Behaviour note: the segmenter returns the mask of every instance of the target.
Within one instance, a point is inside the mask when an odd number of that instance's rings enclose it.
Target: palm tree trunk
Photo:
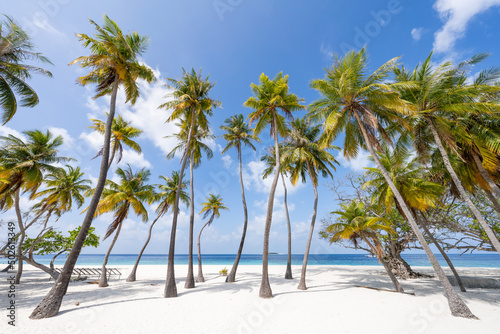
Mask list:
[[[478,155],[474,153],[473,154],[473,158],[478,169],[481,175],[488,184],[492,191],[499,200],[500,198],[500,189],[497,185],[492,179],[488,173],[485,169]],[[498,200],[497,203],[498,205]]]
[[[116,152],[116,147],[113,143],[113,146],[111,150],[111,155],[109,159],[109,160],[107,169],[108,173],[111,166],[115,156]]]
[[[46,232],[46,228],[49,220],[52,213],[52,211],[49,211],[44,223],[43,227],[33,242],[32,245],[29,250],[28,254],[28,258],[32,260],[33,260],[33,254],[35,246],[37,245],[46,234],[52,230],[52,228],[49,228]]]
[[[278,138],[278,133],[276,116],[276,112],[273,111],[272,125],[275,144],[275,155],[276,159],[275,170],[275,175],[272,183],[268,200],[267,212],[265,226],[263,248],[262,275],[261,284],[259,292],[259,296],[262,298],[272,298],[272,290],[269,282],[268,269],[269,247],[270,230],[272,221],[274,198],[277,185],[280,173],[280,160]]]
[[[102,266],[102,272],[99,281],[99,287],[107,287],[108,285],[107,278],[106,267],[109,257],[110,254],[117,240],[122,227],[123,221],[122,220],[119,225],[111,244],[104,258]]]
[[[288,253],[287,258],[287,266],[286,268],[285,279],[293,279],[292,273],[291,262],[291,227],[287,202],[287,190],[283,174],[281,172],[281,176],[284,189],[284,201],[285,209],[287,224],[288,250],[287,248]]]
[[[198,253],[198,275],[196,281],[197,282],[203,282],[205,281],[203,275],[202,269],[201,254],[201,236],[203,229],[213,220],[211,219],[206,223],[205,223],[201,230],[200,230],[197,241]]]
[[[51,317],[58,314],[62,301],[67,289],[71,276],[74,267],[81,251],[84,242],[87,236],[99,201],[103,190],[105,181],[107,177],[108,163],[110,147],[111,128],[114,117],[116,105],[116,99],[119,83],[119,77],[117,76],[113,84],[113,88],[111,96],[110,109],[106,124],[103,152],[102,156],[98,181],[85,217],[82,223],[80,231],[75,241],[71,251],[64,265],[61,273],[52,288],[38,306],[34,310],[30,316],[31,319],[41,319]]]
[[[443,287],[452,315],[467,318],[478,319],[470,310],[453,288],[431,250],[419,228],[415,221],[413,216],[406,205],[401,195],[392,180],[388,172],[383,166],[370,141],[365,126],[357,112],[353,113],[362,132],[367,147],[375,162],[385,178],[404,213],[407,217],[413,231],[417,237],[432,265]]]
[[[420,225],[431,241],[436,247],[444,258],[456,279],[461,291],[466,293],[466,290],[460,277],[453,264],[446,253],[435,238],[428,228],[425,219],[419,221],[419,217],[416,213],[415,216]]]
[[[175,247],[176,230],[177,226],[179,201],[180,195],[183,176],[187,161],[189,153],[189,149],[191,142],[194,130],[195,120],[195,110],[192,110],[192,115],[191,124],[189,132],[187,141],[186,148],[182,161],[181,169],[179,175],[179,183],[177,188],[176,193],[175,201],[173,209],[173,216],[170,239],[168,258],[166,281],[164,292],[164,297],[167,298],[177,297],[177,291],[175,279],[174,265]]]
[[[152,229],[159,218],[158,216],[152,223],[149,229],[147,239],[141,250],[133,267],[131,272],[127,278],[126,281],[128,282],[132,282],[136,281],[136,273],[138,265],[143,254],[151,238],[152,233]]]
[[[15,210],[18,222],[18,226],[20,231],[20,235],[18,240],[16,254],[22,254],[22,245],[26,236],[20,208],[20,187],[15,192],[14,202]],[[20,257],[18,260],[18,269],[15,278],[14,284],[19,284],[23,271],[23,261]]]
[[[301,273],[300,281],[298,287],[299,290],[305,290],[307,289],[305,281],[307,265],[308,257],[312,240],[317,212],[318,197],[317,186],[315,178],[314,178],[310,164],[308,162],[307,166],[313,187],[315,197],[314,199],[313,214],[312,216],[310,230],[306,246]]]
[[[484,192],[485,194],[493,205],[493,206],[495,210],[499,216],[500,218],[500,204],[499,202],[492,193],[489,189],[484,189]]]
[[[247,208],[244,189],[244,185],[242,175],[242,164],[241,149],[241,145],[239,142],[237,148],[238,149],[239,169],[239,173],[241,189],[242,200],[244,215],[244,222],[242,236],[240,243],[235,261],[232,267],[230,272],[226,278],[226,283],[231,283],[235,282],[235,278],[237,269],[242,253],[247,229],[248,221],[248,217]]]
[[[191,152],[190,159],[190,199],[191,197],[190,206],[190,215],[189,238],[189,251],[188,268],[188,272],[185,284],[185,289],[194,288],[195,286],[194,276],[193,259],[194,225],[195,212],[194,211],[194,152]]]
[[[23,260],[27,263],[47,273],[48,274],[55,280],[57,279],[59,275],[55,270],[37,262],[33,259],[31,259],[22,254],[17,256],[17,254],[15,255],[19,260]]]
[[[464,199],[488,237],[489,238],[494,249],[500,254],[500,242],[495,235],[493,231],[488,224],[477,208],[472,202],[466,192],[462,184],[459,179],[452,166],[447,153],[442,143],[436,128],[431,120],[427,119],[429,125],[439,150],[443,159],[445,165],[461,195],[462,198]]]

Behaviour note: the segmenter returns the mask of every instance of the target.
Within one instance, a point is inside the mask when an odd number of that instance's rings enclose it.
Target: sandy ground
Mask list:
[[[123,274],[121,279],[111,279],[109,288],[101,288],[83,281],[71,283],[59,314],[52,318],[41,320],[31,320],[27,317],[52,286],[53,282],[48,280],[48,275],[27,265],[22,284],[16,287],[16,327],[8,326],[7,308],[9,300],[7,279],[12,273],[0,273],[0,298],[1,302],[0,333],[49,333],[53,334],[90,333],[264,333],[495,333],[500,327],[500,289],[471,289],[466,293],[459,293],[479,320],[468,320],[451,316],[437,279],[433,278],[401,281],[406,292],[414,292],[416,296],[355,287],[359,285],[387,289],[393,289],[389,279],[383,272],[383,268],[375,266],[309,266],[307,278],[308,291],[296,290],[300,273],[300,266],[293,267],[294,280],[284,280],[284,266],[270,266],[270,277],[274,298],[265,300],[258,297],[261,266],[239,266],[236,283],[227,284],[218,273],[222,266],[204,266],[206,282],[198,284],[194,289],[184,290],[184,276],[187,272],[187,265],[176,266],[178,297],[166,299],[162,297],[167,266],[144,265],[139,268],[136,282],[128,284],[125,280],[132,266],[118,266]],[[459,268],[461,275],[500,278],[500,269],[472,268]],[[431,273],[432,268],[414,268],[425,273]]]

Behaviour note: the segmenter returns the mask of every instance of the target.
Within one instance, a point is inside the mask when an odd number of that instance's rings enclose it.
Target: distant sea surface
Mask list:
[[[377,265],[377,259],[368,257],[363,254],[309,254],[308,265],[350,265],[354,266],[369,265]],[[490,254],[449,254],[450,259],[456,267],[479,267],[500,268],[500,256],[496,253]],[[226,254],[202,254],[202,264],[229,266],[233,264],[236,255]],[[108,266],[133,265],[137,259],[137,254],[111,254],[108,261]],[[102,264],[104,254],[81,254],[77,263],[78,266],[97,266]],[[431,266],[425,254],[403,254],[403,258],[412,266]],[[140,263],[150,265],[167,265],[167,255],[161,255],[147,254],[142,256]],[[262,263],[262,255],[243,254],[240,260],[240,265],[258,265]],[[286,265],[287,258],[287,254],[269,254],[269,265]],[[175,255],[174,260],[175,264],[188,264],[189,255],[185,254]],[[301,265],[303,260],[303,255],[295,254],[292,257],[292,265]],[[52,257],[51,255],[34,257],[41,263],[48,265]],[[59,256],[55,262],[55,266],[62,266],[66,260],[65,256]],[[441,255],[435,254],[442,266],[446,267],[446,263]],[[197,255],[194,259],[195,266],[197,263]]]

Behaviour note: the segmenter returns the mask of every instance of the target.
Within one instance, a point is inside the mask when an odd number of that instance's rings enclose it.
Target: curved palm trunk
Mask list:
[[[20,208],[20,187],[15,192],[14,202],[15,210],[18,222],[18,226],[20,231],[20,234],[17,245],[16,254],[22,254],[22,245],[26,236]],[[14,284],[19,284],[23,271],[23,261],[20,257],[18,260],[18,267],[14,282]]]
[[[179,201],[184,171],[186,166],[187,160],[189,153],[189,149],[193,134],[194,129],[195,115],[195,110],[192,110],[192,115],[191,126],[189,131],[188,138],[184,155],[182,161],[181,169],[179,175],[179,183],[177,188],[176,193],[175,201],[173,209],[173,217],[171,231],[168,259],[166,281],[164,292],[164,297],[166,298],[177,297],[177,291],[175,279],[174,264],[176,231],[177,227]]]
[[[303,263],[301,273],[300,281],[297,289],[303,290],[307,289],[305,281],[307,265],[308,257],[312,240],[317,212],[318,197],[317,186],[314,179],[310,165],[308,163],[308,169],[311,180],[313,184],[314,196],[315,194],[314,202],[314,206],[309,235],[308,238],[304,255]]]
[[[111,244],[104,258],[102,266],[102,273],[99,280],[99,287],[106,287],[108,286],[107,279],[106,267],[109,257],[110,254],[117,240],[123,224],[123,220],[119,225]]]
[[[197,241],[198,253],[198,275],[196,281],[197,282],[203,282],[205,281],[203,275],[202,269],[201,254],[201,245],[200,240],[201,242],[201,236],[202,232],[207,225],[213,220],[213,215],[212,218],[206,223],[204,225],[200,231],[198,237]]]
[[[188,268],[188,272],[185,284],[185,289],[193,288],[195,287],[194,276],[193,259],[194,225],[195,212],[194,211],[194,167],[194,154],[192,151],[190,158],[190,199],[191,197],[190,205],[190,216],[189,239],[189,251]]]
[[[493,231],[488,224],[475,205],[473,204],[459,179],[452,166],[447,153],[442,143],[436,128],[431,120],[427,119],[429,125],[436,143],[443,159],[445,165],[452,178],[454,183],[459,191],[462,198],[464,199],[488,237],[489,238],[494,249],[500,254],[500,242],[495,235]]]
[[[72,272],[80,253],[92,222],[96,209],[102,193],[107,175],[110,146],[111,128],[116,106],[116,99],[119,83],[119,78],[117,77],[114,82],[111,97],[110,108],[110,112],[107,119],[106,124],[103,153],[100,168],[99,178],[93,195],[79,233],[64,265],[61,273],[52,288],[47,295],[35,309],[30,316],[31,319],[41,319],[51,317],[58,314],[62,301],[67,289],[71,276]]]
[[[128,282],[132,282],[136,281],[136,273],[138,265],[143,254],[151,238],[152,232],[152,230],[155,224],[160,217],[157,217],[152,223],[149,229],[147,239],[141,250],[133,267],[131,272],[127,278],[126,281]]]
[[[116,152],[116,147],[117,146],[113,145],[110,158],[109,159],[109,160],[107,169],[108,173],[111,166],[115,156]]]
[[[287,224],[288,250],[287,248],[287,264],[285,276],[285,279],[293,279],[292,273],[291,262],[291,227],[287,202],[287,190],[283,174],[281,172],[281,176],[284,189],[284,201],[285,209]]]
[[[275,155],[276,159],[275,170],[275,174],[272,185],[271,184],[270,194],[268,199],[268,203],[266,219],[264,235],[263,249],[263,253],[262,274],[261,284],[259,292],[259,296],[262,298],[272,298],[272,292],[271,287],[269,282],[268,269],[269,245],[270,231],[272,220],[274,198],[279,176],[280,166],[280,160],[278,138],[277,121],[275,112],[273,112],[273,123],[272,123],[275,145]]]
[[[413,231],[417,237],[432,265],[443,287],[452,315],[467,318],[478,319],[470,310],[451,285],[445,274],[431,250],[419,228],[415,221],[413,216],[406,205],[401,195],[392,180],[387,170],[385,169],[377,155],[369,139],[365,126],[357,112],[353,113],[362,132],[367,147],[375,162],[382,173],[386,181],[389,185],[401,208],[407,217]]]
[[[473,154],[473,158],[478,169],[481,175],[488,184],[492,191],[499,200],[500,198],[500,189],[497,185],[492,179],[488,173],[485,169],[478,155],[474,153]],[[498,200],[497,203],[498,205]]]
[[[419,222],[424,231],[430,239],[431,241],[436,247],[444,258],[456,279],[461,291],[466,293],[466,290],[460,277],[453,264],[448,256],[430,231],[427,226],[427,222],[422,220]],[[417,214],[414,214],[418,222],[419,218]]]
[[[235,278],[238,265],[241,257],[247,230],[248,221],[248,217],[247,208],[244,189],[244,185],[242,175],[242,164],[241,149],[241,145],[239,142],[237,148],[238,149],[239,169],[239,173],[241,189],[242,200],[244,215],[244,222],[242,236],[240,243],[235,261],[232,267],[230,272],[226,278],[226,283],[231,283],[235,282]]]

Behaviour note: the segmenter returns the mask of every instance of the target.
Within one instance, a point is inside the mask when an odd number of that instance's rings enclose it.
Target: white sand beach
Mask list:
[[[167,266],[145,265],[139,268],[136,282],[128,284],[125,280],[132,266],[118,266],[123,274],[121,279],[111,279],[109,288],[99,288],[89,280],[71,283],[59,314],[55,317],[42,320],[31,320],[27,317],[53,284],[45,273],[26,265],[22,284],[16,287],[16,328],[7,324],[6,312],[7,292],[6,279],[10,274],[0,272],[2,283],[2,315],[0,325],[0,333],[65,333],[80,334],[97,333],[278,333],[472,333],[497,332],[500,324],[500,289],[471,289],[466,293],[459,293],[479,320],[468,320],[451,316],[437,279],[431,278],[401,281],[406,292],[414,292],[416,296],[355,287],[359,285],[392,290],[391,282],[379,266],[309,266],[307,279],[308,291],[296,290],[300,273],[300,266],[294,266],[294,280],[283,280],[285,266],[270,266],[270,276],[274,298],[267,300],[258,298],[261,266],[244,265],[239,267],[236,283],[228,284],[219,275],[220,265],[204,266],[206,282],[197,284],[196,288],[187,290],[183,288],[187,265],[176,265],[178,297],[167,299],[162,297]],[[458,268],[461,275],[496,278],[500,277],[500,269],[474,268]],[[418,271],[431,274],[432,268],[414,267]]]

